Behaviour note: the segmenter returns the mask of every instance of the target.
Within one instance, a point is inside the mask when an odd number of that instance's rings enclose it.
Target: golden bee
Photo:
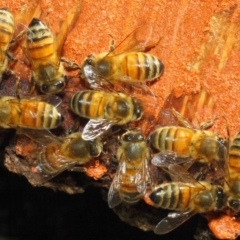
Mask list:
[[[153,165],[161,166],[165,164],[166,158],[173,158],[176,163],[179,157],[180,162],[185,158],[188,159],[197,160],[201,162],[212,163],[215,161],[224,162],[226,158],[227,151],[226,140],[222,137],[210,131],[204,130],[199,130],[181,127],[174,126],[157,127],[149,136],[149,141],[152,147],[158,150],[160,153],[156,154],[152,161]]]
[[[68,16],[64,23],[63,23],[58,35],[55,37],[50,28],[43,22],[37,18],[33,18],[30,24],[29,23],[29,28],[26,34],[26,39],[25,43],[23,47],[26,55],[31,65],[32,75],[32,79],[35,84],[40,87],[41,92],[48,94],[55,94],[61,92],[65,86],[66,82],[66,77],[64,68],[63,63],[60,58],[63,45],[67,35],[70,29],[74,24],[77,18],[78,14],[80,10],[80,0],[78,2],[72,11],[70,11]]]
[[[157,225],[153,231],[157,234],[165,234],[173,230],[195,214],[200,213],[206,213],[212,211],[216,211],[221,210],[224,206],[224,196],[223,187],[216,185],[211,185],[209,182],[203,181],[198,182],[187,172],[180,166],[176,164],[170,164],[168,167],[168,171],[172,174],[175,181],[167,183],[163,183],[155,187],[149,196],[150,199],[155,207],[160,208],[172,210],[176,211],[168,214],[168,216],[161,220]]]
[[[80,132],[73,133],[66,137],[58,137],[53,135],[50,131],[46,130],[34,131],[30,129],[25,129],[21,132],[26,135],[32,139],[38,142],[44,146],[41,152],[37,154],[37,163],[33,170],[34,173],[40,173],[39,178],[36,177],[35,184],[40,184],[54,177],[65,170],[69,170],[73,168],[77,165],[81,165],[87,163],[92,157],[97,157],[101,154],[103,145],[99,138],[92,141],[87,141],[83,140]]]
[[[91,140],[102,134],[106,131],[113,125],[123,125],[129,122],[138,120],[142,117],[143,113],[143,109],[142,105],[140,101],[125,94],[120,92],[118,93],[115,92],[111,93],[101,91],[85,90],[77,93],[71,98],[70,103],[70,108],[73,112],[82,117],[90,119],[84,129],[82,137],[86,140]]]
[[[108,197],[108,201],[109,207],[113,208],[119,204],[123,201],[130,204],[135,203],[143,197],[146,192],[149,181],[150,183],[150,178],[148,170],[148,160],[150,156],[150,150],[147,145],[144,137],[141,132],[137,131],[130,131],[124,134],[123,134],[120,141],[120,145],[117,150],[117,157],[119,164],[118,169],[115,175],[109,190]]]
[[[14,17],[11,12],[7,9],[5,8],[1,8],[0,11],[0,33],[1,31],[0,38],[0,81],[2,80],[2,76],[5,71],[6,71],[8,63],[8,57],[7,55],[11,40],[12,40],[14,32],[14,28],[15,24]]]
[[[163,72],[164,66],[160,60],[156,57],[152,55],[144,53],[143,52],[155,46],[157,43],[150,43],[151,36],[152,32],[152,27],[146,25],[138,28],[126,37],[117,47],[110,50],[110,52],[104,52],[97,55],[91,55],[85,59],[81,67],[81,77],[86,80],[89,84],[91,88],[100,88],[111,84],[117,81],[122,81],[126,83],[135,84],[143,83],[147,81],[151,81],[158,78]]]
[[[232,210],[236,212],[240,212],[240,133],[238,133],[233,140],[230,146],[229,151],[229,158],[227,164],[226,179],[225,190],[227,194],[227,204]]]
[[[45,100],[44,97],[40,98],[26,98],[20,99],[13,97],[8,96],[0,97],[0,127],[7,128],[15,128],[19,127],[21,128],[44,129],[52,129],[57,127],[62,123],[63,118],[57,107],[61,103],[61,99],[59,97],[55,96],[50,97]]]

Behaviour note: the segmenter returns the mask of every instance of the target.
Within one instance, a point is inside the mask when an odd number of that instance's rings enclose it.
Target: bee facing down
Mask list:
[[[138,201],[143,197],[146,192],[148,183],[149,183],[150,179],[148,171],[148,160],[150,156],[150,150],[147,145],[143,135],[138,131],[130,131],[122,135],[121,139],[120,144],[117,151],[117,158],[119,162],[118,170],[115,175],[108,193],[108,203],[111,208],[115,207],[123,201],[127,203],[134,203]]]
[[[134,31],[129,35],[114,49],[107,53],[101,53],[96,56],[92,55],[85,59],[81,67],[81,77],[85,79],[89,84],[91,88],[102,88],[102,87],[113,83],[117,81],[122,81],[126,83],[135,84],[143,83],[147,81],[151,81],[158,78],[163,72],[164,66],[160,60],[156,57],[152,55],[148,54],[142,52],[154,47],[157,43],[149,43],[150,38],[152,33],[152,26],[141,26]]]
[[[55,94],[61,92],[65,86],[66,82],[66,77],[64,68],[63,63],[60,58],[63,45],[65,41],[67,34],[74,24],[77,18],[78,14],[80,10],[80,0],[69,14],[67,18],[62,25],[58,35],[55,37],[50,28],[43,22],[37,18],[33,18],[30,24],[29,23],[29,28],[26,34],[26,39],[24,47],[24,50],[29,61],[30,61],[32,73],[32,79],[36,85],[40,87],[41,92],[48,94]]]
[[[60,112],[58,111],[57,106],[61,103],[61,99],[57,96],[53,96],[47,99],[50,103],[44,101],[43,98],[27,98],[19,99],[12,97],[5,96],[0,98],[0,127],[7,128],[15,128],[20,127],[20,128],[43,129],[52,129],[58,127],[62,122],[63,118]]]
[[[113,125],[123,125],[129,122],[138,120],[142,117],[143,113],[143,109],[142,105],[140,101],[127,95],[123,93],[109,93],[101,91],[85,90],[77,93],[71,98],[70,105],[71,110],[80,116],[86,118],[90,119],[86,126],[84,128],[82,137],[86,140],[91,140],[102,134],[106,131]]]
[[[9,10],[5,8],[1,8],[0,11],[0,81],[2,80],[2,76],[5,71],[6,71],[8,63],[8,59],[7,52],[9,48],[10,43],[12,39],[14,32],[15,23],[14,18],[12,14]]]

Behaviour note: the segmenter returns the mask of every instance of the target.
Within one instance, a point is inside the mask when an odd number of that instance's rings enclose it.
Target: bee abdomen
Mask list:
[[[50,129],[55,128],[60,125],[63,119],[61,114],[60,113],[57,109],[57,108],[52,105],[45,102],[39,102],[35,101],[37,102],[23,102],[22,105],[22,109],[24,109],[21,113],[20,125],[24,125],[25,127],[43,129]]]
[[[162,184],[155,190],[151,193],[149,197],[153,203],[157,206],[165,209],[180,210],[187,208],[189,205],[191,197],[191,192],[190,187],[184,186],[180,184],[170,183],[165,183],[167,184]]]
[[[164,67],[160,60],[156,58],[156,57],[149,54],[141,53],[135,52],[137,53],[132,53],[126,54],[124,58],[122,60],[122,71],[123,75],[128,77],[132,79],[132,80],[136,80],[147,81],[152,80],[158,77],[162,74]]]
[[[93,91],[81,91],[74,95],[71,99],[70,104],[70,108],[77,114],[83,117],[90,118],[98,118],[103,117],[105,104],[104,103],[105,100],[103,95],[101,92]]]
[[[134,186],[123,184],[125,185],[122,185],[120,190],[119,193],[122,200],[123,201],[131,204],[132,203],[138,202],[143,196],[143,194],[137,191],[137,188],[135,184]]]
[[[0,57],[0,62],[3,62],[6,56],[4,53],[7,51],[10,40],[11,41],[14,30],[14,18],[12,14],[6,9],[5,8],[1,8],[0,11],[0,48],[1,52]]]

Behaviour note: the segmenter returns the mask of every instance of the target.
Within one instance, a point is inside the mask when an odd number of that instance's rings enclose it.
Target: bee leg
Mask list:
[[[76,63],[69,60],[63,57],[62,56],[60,60],[63,62],[67,64],[67,68],[69,68],[71,70],[80,70],[80,66]]]
[[[20,99],[19,88],[20,90],[20,79],[18,76],[16,79],[15,92],[17,98]]]
[[[66,135],[70,135],[72,133],[77,131],[80,125],[80,120],[76,120],[73,126],[69,129],[67,131]]]
[[[70,169],[69,170],[69,171],[80,172],[86,172],[86,168],[84,167],[79,166],[75,166]]]
[[[183,115],[174,109],[176,108],[172,108],[173,115],[174,115],[179,122],[180,123],[181,123],[184,127],[189,128],[191,129],[195,127],[186,119],[182,116]]]
[[[32,95],[35,89],[35,83],[33,78],[31,76],[31,85],[30,94]]]

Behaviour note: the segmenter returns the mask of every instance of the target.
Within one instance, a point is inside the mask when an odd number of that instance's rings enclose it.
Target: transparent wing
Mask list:
[[[152,164],[159,167],[163,168],[167,168],[170,164],[182,164],[187,162],[191,162],[193,161],[192,158],[191,158],[187,156],[178,156],[175,152],[171,151],[165,151],[163,152],[162,152],[155,154],[151,161]]]
[[[17,131],[17,134],[20,135],[22,134],[25,135],[34,141],[35,141],[45,146],[52,143],[56,142],[60,144],[63,143],[63,139],[52,134],[49,130],[45,129],[38,130],[32,129],[23,128],[19,128]]]
[[[114,121],[109,120],[105,119],[100,119],[98,120],[92,119],[88,121],[88,122],[85,126],[82,133],[82,138],[87,141],[92,140],[93,140],[98,137],[111,128],[112,125],[114,125]]]
[[[168,166],[168,170],[171,176],[174,181],[177,181],[189,184],[194,184],[194,185],[198,184],[197,187],[199,184],[199,183],[186,169],[181,166],[177,164],[171,164]]]
[[[164,125],[170,118],[174,125],[185,125],[184,122],[188,123],[198,129],[203,125],[199,122],[205,123],[214,121],[215,117],[215,104],[213,99],[207,91],[202,88],[199,92],[187,94],[184,93],[178,97],[177,93],[173,90],[167,98],[161,111],[159,116],[160,120],[160,125]],[[179,112],[179,115],[175,114]]]
[[[176,228],[186,221],[194,215],[197,214],[194,212],[172,212],[174,213],[169,213],[168,216],[161,220],[154,229],[154,233],[161,235],[164,234],[168,233]]]
[[[136,29],[131,33],[114,49],[108,54],[115,56],[123,53],[135,51],[145,51],[148,49],[149,49],[157,44],[157,42],[149,42],[151,41],[152,31],[152,26],[150,25],[142,25]]]
[[[114,178],[110,187],[108,194],[108,204],[110,208],[113,208],[120,204],[122,201],[121,197],[120,196],[119,192],[122,182],[121,180],[123,175],[124,175],[126,171],[126,167],[124,159],[121,157],[119,161],[119,165],[114,177]]]

